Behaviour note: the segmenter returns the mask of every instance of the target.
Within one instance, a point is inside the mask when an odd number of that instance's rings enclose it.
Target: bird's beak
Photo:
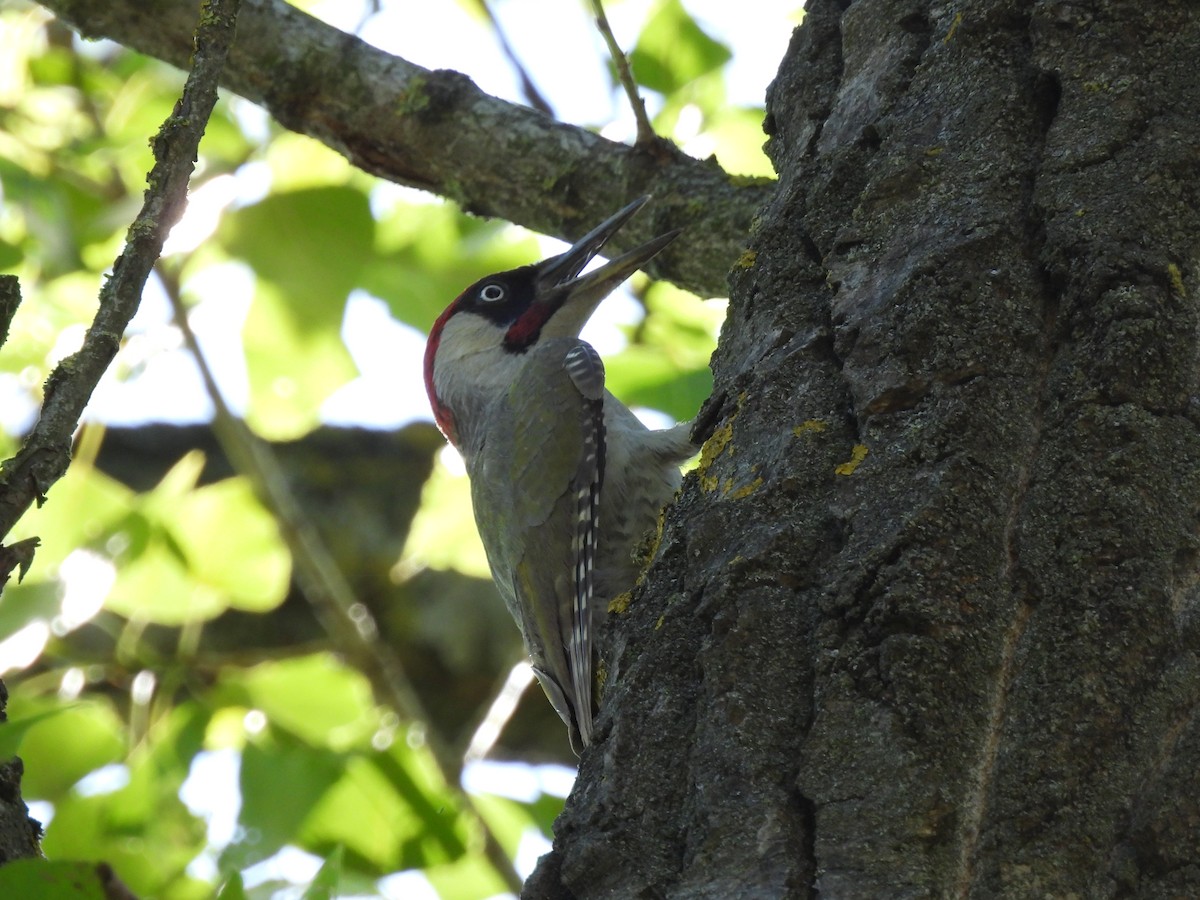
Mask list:
[[[649,261],[679,235],[679,230],[672,230],[630,251],[583,275],[579,273],[596,256],[606,243],[651,197],[643,196],[628,205],[592,230],[566,251],[537,265],[537,302],[552,304],[558,307],[542,329],[542,336],[578,336],[584,325],[599,304],[612,290]]]

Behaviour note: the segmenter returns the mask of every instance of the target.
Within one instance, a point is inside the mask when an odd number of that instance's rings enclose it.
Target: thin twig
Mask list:
[[[33,502],[43,503],[47,489],[65,473],[70,461],[71,436],[95,388],[118,351],[123,334],[138,307],[145,283],[172,226],[178,221],[186,205],[187,188],[204,130],[217,98],[218,79],[233,40],[239,0],[205,0],[196,29],[193,61],[182,95],[152,143],[155,161],[149,176],[143,207],[129,228],[123,252],[114,263],[112,274],[100,290],[98,310],[79,351],[61,361],[46,382],[42,412],[19,452],[0,467],[0,537],[6,535]]]
[[[0,276],[0,348],[7,340],[8,334],[11,321],[21,303],[20,285],[16,276],[7,274]]]
[[[618,80],[625,92],[630,103],[637,125],[637,145],[648,145],[657,141],[658,137],[648,118],[644,103],[637,89],[626,55],[617,42],[608,22],[601,0],[591,0],[597,27],[605,41],[615,68]]]
[[[521,83],[522,92],[531,107],[553,117],[553,111],[550,105],[537,89],[531,77],[507,39],[506,34],[499,21],[494,14],[487,0],[476,0],[477,5],[487,17],[503,52],[513,67]]]
[[[273,451],[230,411],[188,319],[176,272],[161,264],[158,269],[173,310],[173,317],[198,368],[215,410],[213,430],[234,469],[249,478],[258,496],[276,520],[292,555],[297,585],[337,648],[367,676],[378,698],[410,722],[426,726],[425,741],[446,785],[456,792],[478,820],[485,839],[485,851],[492,865],[513,891],[519,893],[522,881],[471,795],[460,788],[461,759],[429,725],[430,720],[397,654],[378,638],[378,627],[366,606],[360,602],[323,539],[300,506]]]

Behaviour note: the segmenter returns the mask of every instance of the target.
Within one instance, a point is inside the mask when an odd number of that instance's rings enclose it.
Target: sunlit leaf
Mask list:
[[[302,900],[329,900],[337,895],[342,873],[342,867],[343,849],[339,846],[332,851],[326,858],[321,868],[302,896]]]
[[[267,147],[266,159],[271,172],[272,188],[279,195],[308,189],[332,187],[342,189],[357,176],[361,178],[361,173],[350,164],[346,157],[308,136],[289,132],[280,132]]]
[[[536,243],[527,234],[500,221],[486,221],[467,217],[450,204],[414,204],[402,200],[383,205],[377,225],[379,253],[363,274],[363,288],[384,300],[396,318],[426,332],[442,310],[471,283],[490,273],[520,266],[536,260],[539,254]]]
[[[206,716],[194,707],[179,709],[155,724],[140,747],[129,757],[129,783],[116,790],[84,797],[72,790],[56,802],[55,814],[42,844],[48,856],[103,860],[110,862],[122,879],[138,896],[197,897],[195,880],[185,874],[186,867],[205,844],[205,825],[190,813],[177,796],[191,759],[200,747]]]
[[[42,847],[51,858],[78,858],[108,861],[134,892],[142,896],[162,896],[167,885],[183,879],[186,867],[204,845],[205,832],[203,823],[191,816],[179,801],[163,796],[155,807],[153,818],[147,821],[133,822],[114,820],[114,813],[124,813],[126,794],[119,792],[85,797],[69,795],[56,804],[55,816],[48,828]]]
[[[339,336],[346,295],[330,295],[319,298],[285,293],[275,283],[259,281],[243,330],[243,337],[252,403],[246,418],[259,434],[270,439],[283,440],[301,436],[318,425],[320,406],[331,394],[359,374]],[[301,308],[308,302],[325,304],[323,310]]]
[[[357,283],[374,246],[374,225],[364,192],[347,187],[320,187],[270,195],[259,203],[226,214],[217,233],[228,254],[246,260],[260,280],[243,331],[252,396],[251,423],[269,437],[296,437],[316,425],[320,403],[357,373],[339,335],[347,296]]]
[[[255,204],[229,212],[223,219],[217,235],[231,256],[245,260],[260,278],[274,283],[287,302],[294,331],[303,334],[340,325],[344,300],[357,283],[362,268],[374,249],[374,224],[364,192],[348,187],[328,186],[272,194]]]
[[[56,800],[86,774],[105,765],[121,760],[125,752],[125,729],[111,705],[104,700],[76,701],[64,704],[40,701],[27,705],[18,698],[14,699],[11,712],[14,720],[37,717],[37,721],[28,728],[21,743],[20,751],[25,764],[23,790],[27,797]]]
[[[223,853],[223,866],[244,867],[271,856],[288,843],[299,843],[298,835],[314,808],[329,789],[342,777],[345,761],[341,755],[299,740],[282,729],[269,728],[243,748],[239,785],[243,802],[238,820],[242,828],[241,837]]]
[[[423,873],[442,900],[477,900],[482,897],[490,897],[506,892],[507,886],[482,852],[474,852],[452,863],[425,867]]]
[[[180,457],[145,498],[143,505],[148,511],[158,517],[169,511],[182,499],[195,489],[205,465],[205,455],[200,450],[192,450]]]
[[[261,506],[245,478],[231,478],[198,489],[183,497],[174,509],[172,532],[186,556],[191,575],[200,582],[222,593],[231,607],[260,613],[274,608],[284,601],[290,580],[291,557],[279,534],[275,519]]]
[[[606,376],[610,390],[630,406],[643,406],[663,411],[681,422],[695,415],[700,405],[712,391],[712,375],[710,369],[702,368],[682,371],[658,349],[644,346],[631,346],[606,361]]]
[[[97,546],[100,550],[121,521],[127,516],[134,495],[132,491],[113,479],[85,465],[74,465],[52,488],[44,506],[28,510],[11,533],[10,542],[36,535],[41,539],[29,577],[35,581],[49,578],[57,566],[73,551],[82,546]]]
[[[401,570],[413,571],[426,567],[445,570],[456,570],[464,574],[482,578],[491,578],[486,556],[471,513],[470,486],[466,474],[450,472],[439,458],[422,491],[420,507],[412,523],[402,556]]]
[[[35,620],[49,621],[60,612],[62,595],[58,582],[31,580],[20,584],[9,583],[4,589],[2,601],[0,605],[0,641],[22,629]],[[0,759],[4,758],[0,752]]]
[[[408,806],[422,820],[422,828],[417,840],[424,846],[411,848],[411,852],[418,853],[427,861],[456,856],[464,851],[464,836],[461,830],[461,821],[453,813],[456,805],[448,790],[427,745],[411,746],[406,742],[396,741],[384,750],[372,754],[371,762]],[[406,864],[414,864],[406,857]]]
[[[217,893],[216,900],[247,900],[242,878],[239,873],[233,873],[226,880]]]
[[[17,718],[8,718],[0,729],[0,761],[5,761],[16,755],[26,734],[37,724],[61,713],[69,707],[65,706],[56,706]]]
[[[659,348],[681,369],[706,366],[715,347],[718,334],[725,317],[726,305],[724,301],[705,300],[665,282],[656,282],[648,290],[645,299],[648,315],[638,334],[640,343]]]
[[[730,59],[732,53],[727,46],[707,35],[687,12],[679,0],[665,0],[647,22],[630,57],[630,63],[636,80],[650,89],[669,94],[697,78],[718,68]]]
[[[724,305],[706,301],[666,283],[659,282],[651,286],[646,296],[648,315],[637,331],[638,342],[606,359],[606,378],[610,390],[628,405],[644,406],[662,411],[679,420],[690,419],[711,392],[712,376],[708,364],[724,314]]]
[[[222,689],[244,706],[261,710],[273,722],[314,745],[342,748],[363,742],[378,728],[378,717],[369,685],[361,673],[342,664],[332,654],[319,653],[292,659],[262,663],[247,669],[229,668],[222,674]]]
[[[764,110],[757,108],[724,108],[706,123],[704,133],[713,143],[712,151],[722,168],[729,173],[741,176],[772,178],[775,174],[774,169],[762,148],[766,138],[763,129]]]
[[[106,608],[127,618],[167,625],[179,625],[213,618],[228,607],[227,598],[218,590],[194,579],[178,549],[165,531],[160,529],[153,532],[145,548],[135,561],[119,569],[116,582],[105,602]]]
[[[9,339],[5,344],[0,362],[5,371],[23,372],[25,378],[37,384],[34,394],[40,394],[40,384],[48,374],[59,353],[68,350],[67,343],[70,338],[78,337],[69,349],[75,349],[86,325],[94,313],[100,277],[99,273],[77,271],[40,283],[36,302],[23,301],[12,322]],[[36,255],[45,251],[48,246],[36,238],[31,238],[27,243]],[[24,293],[30,293],[27,285]]]
[[[305,846],[319,853],[339,845],[346,847],[347,861],[380,875],[401,868],[412,868],[455,858],[465,850],[465,836],[459,831],[457,811],[443,791],[432,795],[419,788],[411,770],[414,760],[411,755],[399,758],[382,755],[373,759],[360,755],[347,758],[342,776],[329,790],[304,823],[301,835]],[[381,762],[389,762],[388,771],[381,767]],[[398,783],[404,793],[397,792]]]
[[[541,830],[539,823],[532,817],[530,807],[511,799],[490,794],[475,794],[474,799],[475,808],[488,823],[492,832],[497,838],[510,858],[515,858],[521,840],[527,829],[532,827]]]
[[[8,862],[0,868],[0,897],[13,898],[36,898],[40,900],[111,900],[104,888],[94,863],[39,859],[19,859]]]

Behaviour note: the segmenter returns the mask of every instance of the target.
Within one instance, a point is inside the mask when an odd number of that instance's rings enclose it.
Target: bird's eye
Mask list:
[[[494,303],[499,302],[505,299],[507,293],[504,287],[499,284],[491,283],[482,287],[479,292],[479,299],[486,303]]]

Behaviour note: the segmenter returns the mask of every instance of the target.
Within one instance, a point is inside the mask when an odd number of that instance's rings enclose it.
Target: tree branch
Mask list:
[[[625,93],[635,118],[637,129],[637,144],[643,146],[653,145],[659,138],[648,118],[644,102],[637,88],[626,54],[617,41],[611,29],[601,0],[592,0],[592,7],[596,26],[607,46],[618,82]]]
[[[40,417],[18,454],[0,467],[0,536],[6,535],[32,502],[41,503],[48,488],[64,474],[70,461],[71,436],[96,385],[116,355],[123,333],[138,307],[145,283],[171,228],[179,219],[186,204],[187,187],[197,156],[198,145],[216,100],[218,79],[234,35],[238,0],[206,0],[194,33],[194,57],[181,99],[152,142],[155,164],[148,176],[144,205],[128,231],[125,247],[100,292],[98,310],[79,351],[63,360],[48,378]],[[190,37],[195,20],[194,7],[184,31]]]
[[[471,213],[505,218],[544,233],[574,240],[628,198],[652,192],[657,202],[617,237],[614,249],[625,250],[673,227],[685,228],[685,236],[657,258],[650,272],[706,296],[726,294],[725,274],[743,249],[753,215],[769,199],[773,184],[740,184],[712,161],[698,161],[677,150],[666,153],[615,143],[582,128],[557,122],[535,111],[489,97],[459,72],[425,70],[324,24],[280,0],[244,0],[237,40],[221,79],[226,87],[265,107],[280,124],[323,142],[369,173],[453,199]],[[188,59],[193,0],[160,0],[149,13],[142,0],[42,0],[42,4],[88,37],[106,37],[181,67]]]

